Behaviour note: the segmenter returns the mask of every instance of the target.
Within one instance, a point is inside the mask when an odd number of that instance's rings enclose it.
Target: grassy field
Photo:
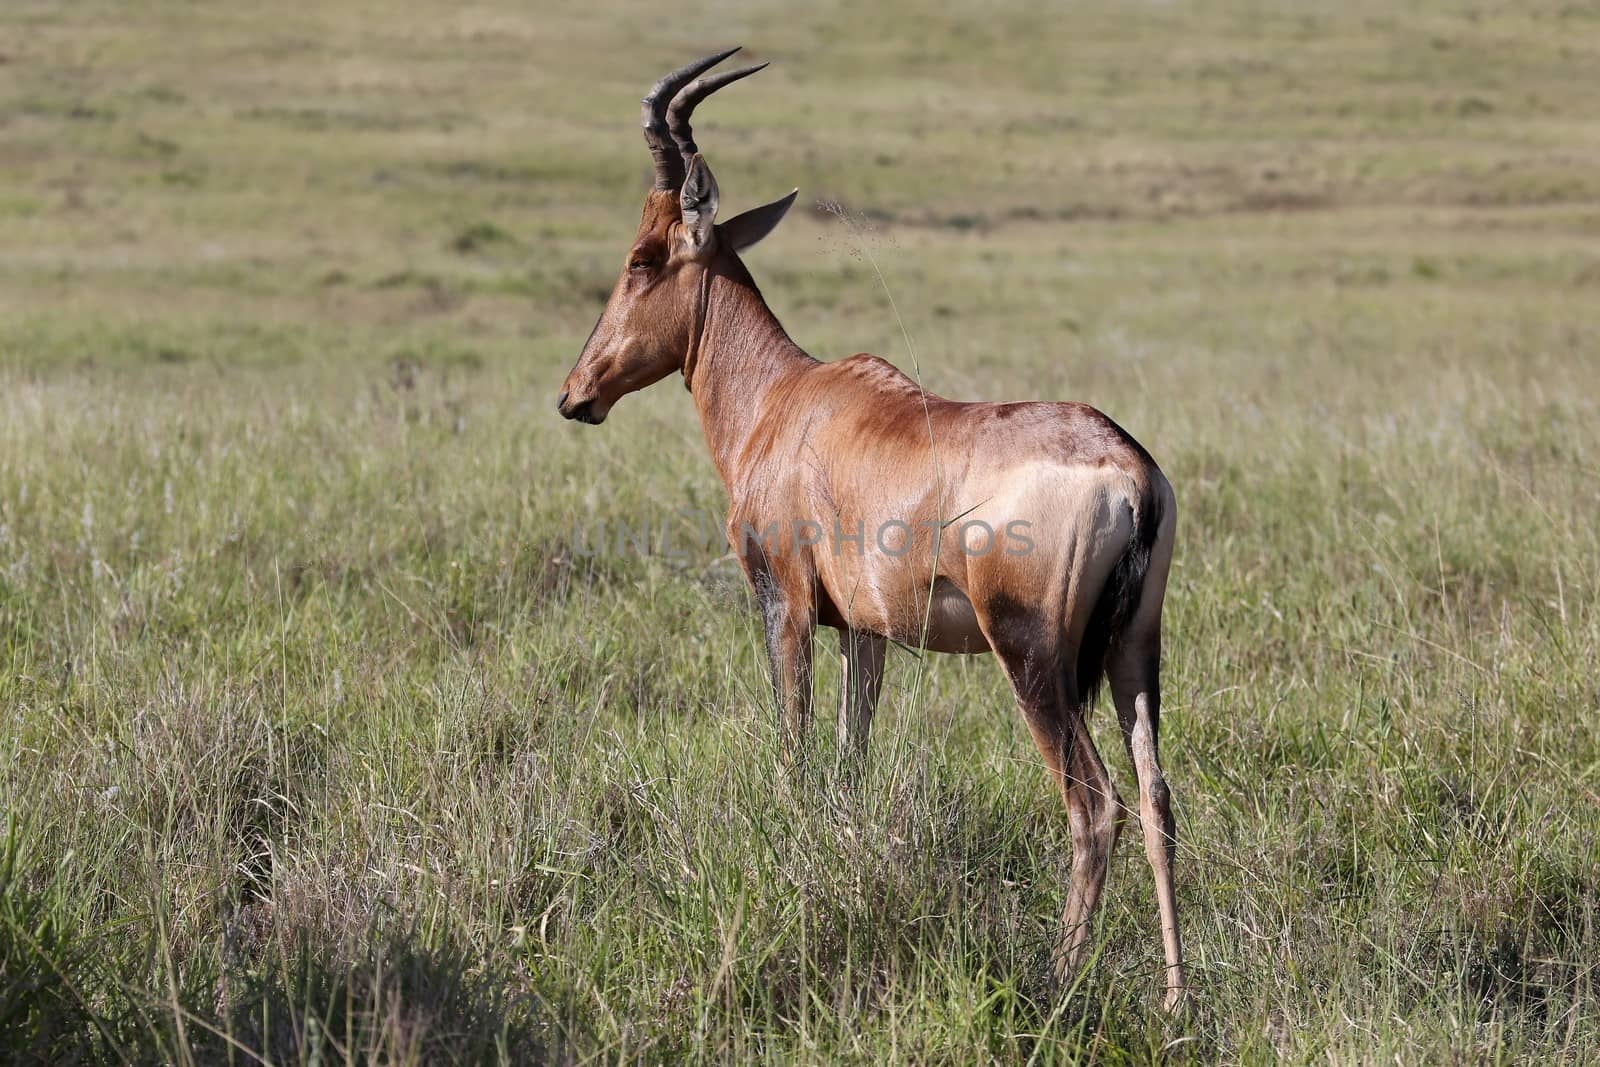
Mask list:
[[[691,1060],[1503,1063],[1600,1060],[1600,118],[1600,9],[1571,3],[1382,5],[1021,3],[981,14],[752,2],[703,11],[551,2],[240,5],[9,0],[0,23],[0,1056],[27,1061],[249,1063]],[[802,209],[747,259],[789,332],[822,359],[875,350],[950,397],[1084,399],[1108,412],[1150,448],[1178,489],[1180,546],[1168,600],[1164,757],[1179,813],[1179,896],[1195,994],[1185,1017],[1163,1018],[1154,894],[1136,834],[1116,854],[1091,969],[1069,990],[1048,979],[1070,848],[1066,822],[993,660],[893,655],[867,779],[848,795],[825,759],[795,778],[780,771],[755,612],[725,549],[581,552],[594,524],[644,526],[681,547],[724,498],[677,379],[624,402],[600,430],[560,422],[553,398],[622,263],[648,173],[636,100],[664,69],[734,41],[773,68],[708,102],[696,127],[732,213],[800,185]],[[1093,723],[1125,796],[1132,778],[1104,706]],[[820,648],[819,706],[834,701],[831,638]]]

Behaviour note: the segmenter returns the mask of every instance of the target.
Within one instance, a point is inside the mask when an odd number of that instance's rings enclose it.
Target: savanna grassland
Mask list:
[[[0,1044],[6,1060],[61,1062],[819,1061],[1590,1062],[1600,1049],[1600,8],[1561,1],[1510,5],[1014,4],[969,15],[861,5],[277,4],[7,2],[0,18]],[[1153,451],[1179,492],[1179,549],[1168,598],[1163,753],[1179,816],[1179,896],[1195,991],[1186,1015],[1163,1018],[1154,895],[1137,834],[1123,834],[1089,972],[1063,989],[1048,970],[1070,850],[1066,820],[994,662],[894,652],[866,778],[846,789],[828,754],[791,775],[778,757],[756,613],[727,551],[693,536],[724,499],[678,379],[623,401],[600,430],[561,422],[553,399],[621,265],[648,173],[636,101],[665,68],[736,41],[773,67],[705,104],[696,127],[731,213],[800,186],[802,208],[746,259],[789,331],[821,359],[875,350],[950,397],[1083,399],[1110,413]],[[1108,707],[1093,723],[1124,796],[1135,795]],[[819,708],[835,701],[832,638],[819,636]],[[651,528],[657,552],[614,543],[618,526]]]

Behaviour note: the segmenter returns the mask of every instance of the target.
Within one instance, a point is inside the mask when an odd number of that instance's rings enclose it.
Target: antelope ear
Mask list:
[[[692,158],[679,195],[684,237],[692,252],[700,253],[709,247],[714,235],[714,226],[718,203],[718,190],[716,181],[702,155],[697,152]]]
[[[785,216],[797,197],[798,188],[774,201],[739,214],[720,226],[719,231],[736,251],[742,251],[754,245],[768,235]]]

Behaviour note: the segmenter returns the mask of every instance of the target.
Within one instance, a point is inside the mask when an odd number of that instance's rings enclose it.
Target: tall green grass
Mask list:
[[[1016,5],[981,16],[766,5],[600,15],[568,5],[237,8],[23,4],[1,14],[0,372],[0,1051],[20,1061],[228,1063],[760,1060],[891,1062],[1587,1062],[1600,1056],[1600,682],[1599,137],[1584,95],[1592,14],[1571,5],[1310,12],[1234,2],[1196,8]],[[820,758],[793,774],[777,758],[757,623],[733,561],[693,542],[686,515],[723,505],[689,402],[673,381],[625,401],[599,431],[560,423],[552,399],[620,264],[648,167],[631,110],[658,71],[735,38],[775,66],[709,103],[699,125],[731,211],[800,183],[810,204],[748,258],[785,325],[820,358],[870,349],[910,366],[897,306],[929,389],[951,396],[1080,398],[1106,410],[1150,447],[1179,491],[1181,541],[1168,599],[1163,753],[1178,808],[1180,906],[1195,990],[1187,1015],[1163,1018],[1155,902],[1140,848],[1118,850],[1090,968],[1067,987],[1049,977],[1070,849],[1065,820],[992,661],[896,653],[862,778]],[[583,551],[599,523],[665,530],[679,552]],[[1104,708],[1092,724],[1125,796],[1132,780]],[[820,719],[837,697],[827,633],[818,638]]]

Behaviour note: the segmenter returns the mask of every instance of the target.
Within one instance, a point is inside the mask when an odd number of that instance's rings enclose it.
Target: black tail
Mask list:
[[[1108,654],[1131,622],[1140,604],[1144,581],[1162,520],[1162,499],[1153,485],[1147,485],[1143,493],[1132,537],[1107,579],[1098,597],[1079,647],[1076,667],[1079,707],[1086,709],[1094,702],[1104,678]]]

